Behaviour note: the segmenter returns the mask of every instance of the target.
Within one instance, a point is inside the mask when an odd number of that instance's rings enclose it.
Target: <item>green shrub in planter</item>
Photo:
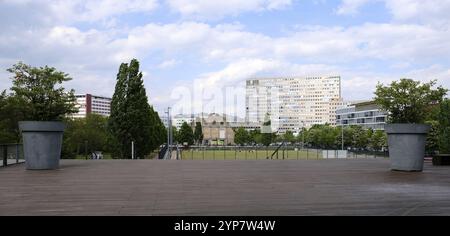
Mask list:
[[[56,86],[72,79],[68,75],[51,67],[32,67],[20,62],[7,71],[13,74],[13,81],[12,94],[24,107],[27,112],[25,116],[26,121],[20,121],[19,125],[22,135],[27,169],[55,169],[59,167],[59,160],[60,158],[64,125],[61,121],[66,115],[77,112],[75,105],[75,98],[73,89],[67,93],[63,87]]]
[[[438,141],[439,148],[439,152],[442,154],[450,154],[450,99],[446,99],[440,104],[439,121],[439,143]]]
[[[448,90],[440,86],[435,89],[436,81],[432,81],[428,83],[423,83],[409,79],[400,79],[402,80],[392,82],[388,87],[381,84],[377,85],[375,102],[385,111],[389,113],[388,122],[386,126],[386,132],[388,135],[388,144],[392,170],[409,171],[423,171],[423,162],[425,150],[426,137],[430,129],[429,125],[425,124],[427,117],[433,106],[437,105],[442,101]]]

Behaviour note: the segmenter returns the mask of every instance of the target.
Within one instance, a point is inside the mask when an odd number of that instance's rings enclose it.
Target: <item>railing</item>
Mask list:
[[[21,144],[0,144],[0,154],[2,161],[1,160],[0,166],[7,166],[13,164],[23,163],[25,160],[24,161],[23,149],[23,145]]]
[[[332,159],[337,159],[344,158],[349,159],[372,158],[388,158],[388,152],[380,152],[336,150],[315,149],[309,148],[303,148],[296,146],[290,146],[282,144],[277,146],[261,147],[263,146],[194,146],[181,148],[181,160],[261,160],[265,159],[280,160],[309,160]]]

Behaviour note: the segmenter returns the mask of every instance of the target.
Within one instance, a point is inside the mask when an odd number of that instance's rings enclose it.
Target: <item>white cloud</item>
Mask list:
[[[157,68],[162,69],[168,69],[173,67],[180,63],[181,62],[175,59],[169,59],[171,60],[166,60],[161,63],[158,66],[157,64]]]
[[[217,1],[205,0],[166,0],[172,10],[180,14],[184,17],[199,19],[219,19],[228,15],[235,16],[245,12],[251,12],[269,10],[276,10],[284,8],[292,4],[293,0],[244,0],[246,1],[238,0]]]
[[[450,59],[450,29],[446,27],[436,27],[436,23],[424,24],[413,20],[436,22],[450,18],[444,14],[448,4],[442,2],[440,10],[424,1],[402,0],[405,6],[385,1],[394,16],[394,21],[382,24],[369,23],[353,26],[341,27],[303,26],[288,34],[273,36],[248,31],[241,23],[214,25],[192,21],[178,21],[166,24],[150,23],[134,28],[105,29],[100,27],[95,29],[83,29],[75,27],[71,22],[78,21],[107,21],[113,25],[116,16],[133,12],[148,12],[158,6],[156,1],[136,1],[125,3],[114,1],[61,1],[54,1],[47,5],[25,0],[0,2],[0,14],[7,16],[0,24],[4,30],[0,37],[0,74],[4,79],[5,69],[19,60],[38,66],[47,64],[67,72],[76,79],[69,84],[81,92],[92,90],[107,95],[112,95],[115,76],[119,63],[135,58],[143,61],[156,55],[156,64],[143,63],[148,68],[144,68],[151,76],[153,68],[169,70],[181,62],[204,66],[210,72],[179,79],[186,84],[192,84],[195,77],[205,87],[213,87],[219,84],[233,86],[252,76],[298,75],[337,73],[343,76],[345,94],[356,99],[368,95],[378,80],[388,81],[402,77],[423,78],[438,78],[449,88],[449,72],[445,65]],[[234,0],[213,3],[209,1],[190,1],[182,7],[182,1],[172,1],[171,8],[186,17],[221,17],[250,11],[255,12],[282,8],[290,5],[292,1],[244,1],[236,6]],[[156,102],[163,103],[168,91],[149,89]],[[347,1],[348,9],[342,12],[356,11],[366,1]],[[361,63],[372,64],[380,62],[388,66],[380,69],[375,66],[362,69]],[[5,79],[0,87],[7,88]],[[387,71],[394,68],[397,74]],[[416,6],[424,11],[417,12]],[[28,11],[15,11],[20,8]],[[365,71],[375,70],[372,74]]]
[[[195,55],[207,62],[231,62],[244,58],[270,58],[296,60],[301,60],[313,63],[335,62],[339,63],[357,61],[363,59],[392,60],[400,60],[404,62],[424,61],[439,58],[447,58],[450,52],[450,46],[447,42],[450,38],[450,31],[437,29],[432,27],[413,24],[372,24],[368,23],[363,25],[345,28],[341,27],[311,27],[300,29],[290,35],[282,37],[270,37],[262,34],[248,32],[243,29],[239,28],[217,26],[213,27],[207,24],[194,22],[185,22],[181,23],[161,25],[157,24],[151,24],[131,30],[126,38],[115,40],[112,44],[118,44],[117,48],[122,48],[116,54],[115,58],[119,61],[126,59],[130,56],[135,55],[143,56],[148,53],[161,51],[172,56],[181,56],[187,52],[191,55]]]
[[[449,60],[450,51],[450,31],[416,24],[367,24],[351,27],[304,27],[289,35],[281,37],[270,37],[263,34],[248,32],[240,25],[223,25],[211,26],[205,23],[190,22],[168,24],[149,24],[118,33],[113,31],[91,30],[83,31],[75,27],[59,26],[37,30],[24,30],[14,34],[4,34],[0,36],[0,50],[2,54],[2,60],[6,62],[21,60],[34,65],[51,65],[68,72],[77,79],[75,88],[82,90],[85,78],[108,78],[113,85],[117,66],[122,62],[135,58],[142,60],[156,53],[170,59],[154,66],[167,69],[185,59],[186,54],[197,63],[213,64],[224,69],[199,76],[206,86],[216,83],[233,84],[255,74],[264,75],[287,75],[305,72],[322,74],[332,69],[339,74],[354,63],[365,61],[377,60],[398,65],[413,65],[418,62],[430,63],[437,59]],[[313,67],[310,65],[334,65],[339,67],[323,66]],[[2,63],[1,67],[5,69],[11,65]],[[372,77],[361,76],[360,81]],[[359,74],[350,78],[358,78]],[[99,83],[89,83],[93,86]],[[15,45],[14,49],[9,45]],[[301,66],[302,63],[309,66]]]
[[[447,88],[450,88],[450,68],[443,66],[439,64],[434,64],[430,66],[423,68],[414,69],[406,73],[404,77],[417,79],[426,82],[432,80],[437,80],[438,85],[442,85]]]
[[[342,1],[336,12],[341,15],[353,15],[358,13],[361,7],[368,4],[380,2],[383,3],[392,16],[394,21],[401,22],[415,22],[434,25],[441,27],[447,27],[450,22],[450,14],[448,14],[450,10],[450,1],[444,0],[393,0],[342,0]]]
[[[421,0],[386,0],[386,6],[394,17],[395,20],[404,21],[411,21],[434,25],[436,26],[448,28],[448,24],[450,23],[450,1],[434,0],[429,0],[425,1]]]
[[[366,4],[370,2],[372,0],[342,0],[342,2],[340,6],[338,8],[336,12],[340,15],[354,15],[358,13],[359,8]]]
[[[130,13],[142,12],[146,13],[151,12],[157,8],[158,4],[158,0],[129,0],[125,1],[109,0],[42,0],[38,1],[30,0],[5,0],[0,2],[0,13],[10,19],[27,23],[25,26],[35,25],[44,25],[51,26],[65,24],[70,24],[76,22],[91,22],[102,23],[106,26],[114,21],[114,17]]]

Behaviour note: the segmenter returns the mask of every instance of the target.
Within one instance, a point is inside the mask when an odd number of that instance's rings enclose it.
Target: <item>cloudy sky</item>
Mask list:
[[[64,86],[75,89],[77,93],[90,93],[112,97],[119,63],[135,58],[140,60],[148,95],[151,102],[159,111],[179,100],[176,88],[190,89],[199,84],[205,88],[232,86],[241,86],[246,78],[257,76],[324,75],[338,74],[342,76],[343,96],[347,100],[371,99],[377,81],[385,83],[403,77],[423,80],[438,79],[440,84],[450,88],[450,0],[233,0],[131,0],[127,1],[105,0],[0,0],[0,90],[11,87],[10,75],[5,70],[20,61],[36,66],[50,65],[68,73],[75,79]]]

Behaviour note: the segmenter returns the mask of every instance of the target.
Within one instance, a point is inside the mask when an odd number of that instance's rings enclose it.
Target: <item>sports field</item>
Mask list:
[[[248,160],[267,159],[267,157],[271,158],[271,157],[275,150],[211,150],[191,149],[189,150],[183,150],[181,156],[181,160]],[[290,160],[305,159],[322,159],[322,152],[317,150],[285,150],[284,153],[281,149],[279,152],[272,157],[272,159],[285,159]]]

